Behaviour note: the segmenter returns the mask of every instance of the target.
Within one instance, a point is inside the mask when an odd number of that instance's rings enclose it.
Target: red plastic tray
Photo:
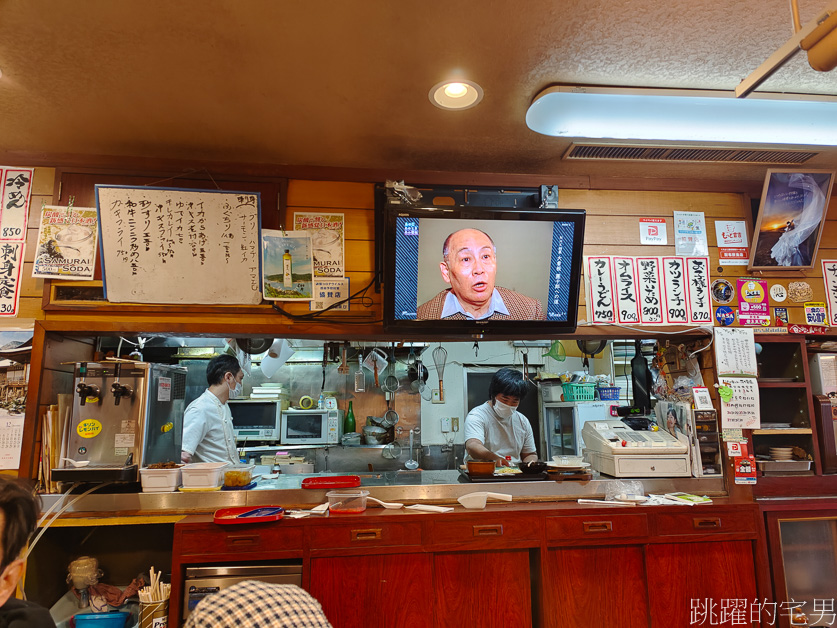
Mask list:
[[[347,488],[353,488],[361,485],[360,477],[355,475],[349,475],[347,476],[332,476],[305,478],[301,484],[301,488],[316,489]]]
[[[214,523],[223,525],[260,523],[277,521],[283,518],[284,514],[284,509],[279,506],[245,506],[219,509],[214,514]],[[278,512],[266,512],[261,516],[258,511],[267,511],[269,510]],[[254,516],[243,516],[249,513],[254,513]]]

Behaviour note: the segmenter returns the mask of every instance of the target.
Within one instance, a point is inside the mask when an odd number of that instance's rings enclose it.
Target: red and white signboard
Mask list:
[[[788,333],[793,334],[809,334],[807,335],[826,334],[827,328],[825,327],[808,325],[790,324],[787,327]]]
[[[744,221],[736,221],[716,220],[715,224],[716,238],[718,249],[720,265],[747,265],[749,258],[749,254],[746,224]]]
[[[639,218],[640,240],[641,245],[667,245],[667,236],[666,223],[664,218]]]

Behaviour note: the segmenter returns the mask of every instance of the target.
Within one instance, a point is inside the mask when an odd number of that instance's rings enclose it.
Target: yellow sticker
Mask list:
[[[76,430],[79,436],[83,438],[92,438],[96,436],[101,432],[102,424],[98,421],[94,419],[87,419],[78,424]]]
[[[87,396],[85,400],[86,403],[95,404],[99,403],[99,398],[95,396]]]
[[[168,422],[161,426],[161,433],[165,433],[173,429],[174,426],[172,422]]]

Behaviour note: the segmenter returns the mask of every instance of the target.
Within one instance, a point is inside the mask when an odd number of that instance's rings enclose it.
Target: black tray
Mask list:
[[[549,479],[546,472],[535,474],[507,474],[487,476],[470,476],[466,470],[459,470],[461,476],[470,482],[477,483],[502,482],[511,481],[543,481]]]
[[[136,482],[138,478],[138,465],[134,464],[129,466],[119,467],[100,466],[92,465],[86,467],[76,468],[55,468],[51,470],[51,480],[56,481],[81,482]]]

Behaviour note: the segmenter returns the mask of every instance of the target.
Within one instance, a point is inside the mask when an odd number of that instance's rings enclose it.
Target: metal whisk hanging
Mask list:
[[[441,344],[433,350],[432,355],[437,372],[437,374],[439,381],[439,400],[444,402],[443,379],[447,356],[447,351]]]

